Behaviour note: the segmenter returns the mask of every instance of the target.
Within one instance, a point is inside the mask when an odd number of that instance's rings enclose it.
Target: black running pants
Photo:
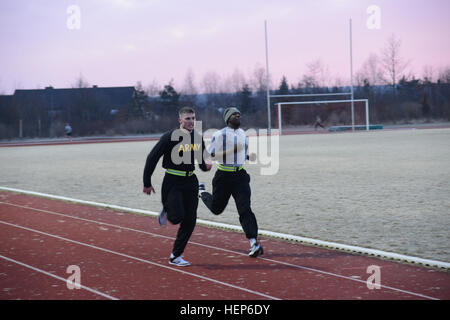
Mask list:
[[[177,257],[182,254],[192,234],[196,224],[198,203],[198,180],[196,176],[184,177],[177,176],[166,173],[162,185],[162,203],[168,215],[168,220],[173,224],[180,224],[176,239],[174,243],[172,254]]]
[[[202,193],[202,199],[205,204],[212,213],[218,215],[224,211],[228,203],[231,196],[234,198],[236,206],[239,216],[239,220],[242,227],[247,238],[257,238],[258,228],[256,218],[251,209],[251,200],[250,177],[248,173],[243,169],[235,172],[228,172],[217,170],[212,181],[213,191],[212,195],[206,192]]]

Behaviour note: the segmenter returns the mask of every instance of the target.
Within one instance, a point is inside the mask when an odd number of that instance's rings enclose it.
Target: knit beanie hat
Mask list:
[[[231,108],[227,108],[224,112],[224,118],[226,125],[228,121],[228,120],[231,116],[231,115],[235,113],[239,113],[240,115],[240,111],[235,107],[229,107]]]

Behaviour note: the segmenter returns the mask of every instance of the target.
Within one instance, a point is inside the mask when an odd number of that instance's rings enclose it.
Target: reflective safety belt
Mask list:
[[[243,169],[243,166],[236,167],[234,166],[228,166],[220,164],[218,164],[218,170],[224,171],[227,172],[235,172],[239,171]]]
[[[183,171],[172,169],[166,169],[166,173],[167,173],[178,176],[192,176],[194,173],[194,171]]]

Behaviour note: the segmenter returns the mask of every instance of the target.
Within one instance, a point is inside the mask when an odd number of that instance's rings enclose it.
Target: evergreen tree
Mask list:
[[[283,76],[278,90],[277,91],[277,95],[284,95],[289,94],[289,88],[286,77],[284,76]]]
[[[135,93],[133,97],[132,110],[132,117],[137,118],[148,118],[149,114],[149,103],[148,96],[147,92],[143,89],[141,82],[138,82],[135,87]]]
[[[168,85],[165,85],[163,90],[160,93],[160,97],[163,105],[178,108],[179,106],[179,102],[180,94],[174,89],[172,81],[170,81]]]
[[[243,88],[242,89],[239,93],[239,99],[241,110],[244,113],[249,113],[253,111],[252,104],[252,97],[251,99],[252,94],[251,90],[248,84],[244,84]]]

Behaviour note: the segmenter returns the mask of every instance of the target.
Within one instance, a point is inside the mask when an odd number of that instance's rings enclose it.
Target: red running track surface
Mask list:
[[[183,256],[193,264],[185,268],[168,265],[168,259],[178,227],[170,225],[165,228],[159,226],[155,217],[127,213],[101,208],[0,191],[0,300],[29,299],[33,300],[64,299],[93,300],[98,299],[177,300],[248,300],[271,299],[295,300],[308,299],[360,299],[407,300],[450,299],[450,276],[448,272],[311,246],[307,246],[269,238],[260,238],[266,252],[257,260],[247,256],[249,244],[243,233],[221,230],[198,225]],[[380,267],[380,289],[369,289],[367,281],[371,274],[366,271],[370,265]],[[66,281],[72,274],[67,272],[69,266],[78,266],[80,271],[80,289],[69,289]]]

